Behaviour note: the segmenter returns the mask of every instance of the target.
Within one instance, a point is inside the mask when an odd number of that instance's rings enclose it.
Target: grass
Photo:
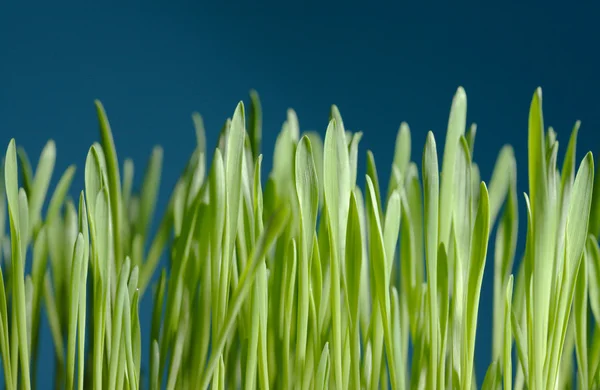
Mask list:
[[[441,161],[434,134],[428,132],[420,166],[411,160],[411,133],[406,122],[400,125],[386,194],[382,193],[373,153],[366,153],[367,176],[357,178],[358,146],[363,133],[346,131],[339,109],[333,105],[324,141],[316,132],[301,133],[296,115],[291,109],[275,144],[273,167],[264,186],[261,180],[261,105],[257,94],[252,92],[248,115],[242,102],[223,126],[214,153],[209,154],[201,116],[193,114],[198,144],[170,196],[168,207],[159,219],[155,209],[163,161],[162,149],[153,149],[139,190],[133,190],[134,164],[127,159],[120,165],[107,116],[100,102],[96,102],[101,140],[89,149],[85,166],[85,187],[74,200],[69,197],[75,166],[67,168],[50,196],[49,191],[56,154],[54,142],[47,142],[34,172],[25,151],[11,139],[6,152],[0,194],[0,352],[6,389],[48,387],[38,375],[41,316],[47,316],[55,349],[55,387],[69,389],[159,389],[291,388],[298,389],[471,389],[476,387],[474,354],[483,274],[486,264],[494,271],[492,357],[482,389],[600,388],[600,179],[594,180],[594,161],[590,152],[577,165],[576,148],[579,123],[575,124],[559,170],[557,133],[543,124],[541,89],[534,91],[528,125],[528,193],[517,195],[516,161],[511,146],[501,147],[490,181],[482,181],[473,154],[477,126],[466,127],[467,94],[460,87],[453,99]],[[144,294],[151,294],[154,306],[150,334],[141,334],[138,304]],[[518,217],[527,219],[525,252],[517,254]],[[517,204],[525,202],[527,214],[519,217]],[[164,253],[169,261],[165,269],[157,269]],[[150,350],[141,350],[142,338],[150,341]],[[141,367],[143,353],[149,366]],[[7,219],[11,235],[4,234]],[[495,251],[487,253],[492,239]]]

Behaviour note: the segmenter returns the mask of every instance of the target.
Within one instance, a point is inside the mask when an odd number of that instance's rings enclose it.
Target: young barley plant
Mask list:
[[[158,146],[151,154],[140,189],[133,191],[134,167],[130,160],[119,162],[104,107],[96,101],[101,140],[89,149],[84,170],[85,187],[74,200],[69,196],[76,167],[68,167],[46,202],[56,155],[54,142],[47,142],[34,172],[25,151],[10,141],[4,160],[0,208],[0,352],[6,389],[49,387],[36,374],[40,366],[39,353],[41,315],[47,316],[55,348],[55,387],[70,389],[200,389],[251,388],[338,389],[471,389],[483,382],[482,389],[600,388],[600,184],[590,152],[576,167],[576,145],[579,123],[574,126],[560,171],[557,166],[558,143],[555,131],[543,125],[541,89],[533,94],[528,123],[528,193],[518,197],[515,158],[511,146],[501,148],[489,183],[482,182],[477,164],[472,159],[477,126],[466,124],[467,95],[460,87],[452,103],[442,160],[433,134],[428,132],[420,166],[411,160],[411,133],[406,123],[400,124],[387,192],[382,193],[373,153],[367,153],[365,178],[357,177],[358,146],[363,133],[346,131],[339,109],[333,105],[324,141],[314,132],[301,133],[296,115],[291,109],[275,144],[272,168],[263,190],[261,161],[262,114],[258,95],[252,91],[248,116],[241,102],[222,128],[210,165],[202,117],[193,115],[198,145],[173,190],[161,220],[154,215],[164,155]],[[489,257],[494,271],[492,361],[482,382],[476,381],[474,355],[483,272]],[[141,335],[138,303],[144,294],[151,294],[154,304],[150,334]],[[526,244],[513,277],[517,245],[519,200],[526,205]],[[163,253],[169,258],[166,268],[156,271]],[[150,349],[142,351],[142,336],[150,341]],[[488,253],[489,240],[494,240],[494,253]],[[155,220],[159,224],[153,236],[150,228]],[[11,235],[4,235],[7,216]]]

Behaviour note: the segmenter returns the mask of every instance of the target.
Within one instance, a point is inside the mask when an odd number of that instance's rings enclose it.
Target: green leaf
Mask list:
[[[95,102],[100,128],[100,134],[102,142],[102,149],[105,155],[106,168],[108,183],[109,195],[111,207],[110,207],[112,219],[113,229],[116,233],[114,236],[114,254],[116,264],[120,264],[123,260],[122,246],[121,239],[123,218],[122,216],[123,210],[122,210],[121,184],[118,161],[115,147],[111,128],[103,106],[101,102],[97,100]]]
[[[333,333],[332,347],[333,351],[332,361],[334,377],[334,382],[339,390],[342,385],[342,344],[341,321],[340,282],[340,259],[344,258],[345,239],[350,193],[350,179],[348,151],[346,144],[343,125],[340,121],[331,120],[327,129],[324,147],[324,188],[325,202],[327,206],[327,218],[329,225],[329,236],[331,255],[331,263],[330,267],[331,277],[331,292],[330,292]]]
[[[139,378],[139,364],[136,356],[137,352],[136,337],[136,318],[138,317],[133,315],[132,310],[133,308],[137,313],[137,302],[138,298],[137,285],[132,289],[130,291],[130,295],[133,295],[131,302],[125,298],[123,311],[125,332],[124,330],[126,356],[127,374],[127,379],[130,384],[131,388],[138,388]],[[137,265],[132,272],[132,275],[137,272]],[[185,329],[185,324],[182,320],[182,329]]]
[[[199,113],[195,112],[192,115],[192,120],[194,125],[196,137],[197,144],[196,149],[202,154],[206,155],[206,135],[204,123],[202,116]]]
[[[290,344],[292,321],[292,317],[294,306],[296,274],[297,272],[297,252],[295,240],[291,240],[286,257],[285,274],[286,279],[283,304],[283,330],[283,369],[282,382],[285,388],[290,388],[293,375],[289,366],[290,358]]]
[[[506,322],[503,318],[504,312],[503,301],[507,282],[513,266],[518,236],[518,209],[516,189],[516,175],[512,174],[511,180],[506,190],[507,194],[506,201],[503,214],[499,222],[496,234],[494,258],[494,323],[498,326],[494,326],[493,353],[493,359],[500,359],[503,342],[503,332],[502,325]]]
[[[528,348],[527,340],[527,336],[523,334],[519,321],[516,314],[514,306],[511,311],[511,315],[510,319],[511,323],[511,330],[514,336],[517,355],[518,361],[522,368],[522,372],[526,377],[524,382],[528,382],[527,378],[529,371],[529,360],[527,346]],[[524,272],[520,274],[524,277]],[[516,292],[514,296],[517,296]]]
[[[52,289],[50,272],[47,269],[44,279],[44,292],[45,304],[51,333],[54,344],[55,354],[58,367],[64,367],[65,358],[64,353],[64,345],[57,306]]]
[[[367,207],[369,226],[370,257],[375,286],[376,297],[379,303],[379,311],[382,322],[387,356],[390,367],[390,380],[392,388],[396,388],[397,382],[396,373],[394,369],[395,365],[395,358],[393,352],[393,343],[391,333],[391,306],[389,292],[390,281],[388,275],[387,257],[383,233],[380,219],[377,211],[379,207],[376,203],[376,198],[375,191],[371,179],[368,175],[366,178],[368,191],[367,194]],[[392,208],[398,215],[399,213],[399,198],[397,194],[391,198],[391,202],[396,202],[398,205]],[[396,239],[398,229],[396,229]]]
[[[347,289],[348,303],[350,308],[349,312],[350,326],[350,358],[351,372],[350,385],[355,386],[360,386],[360,351],[359,318],[361,283],[361,278],[363,258],[362,235],[361,222],[359,214],[355,192],[353,191],[350,198],[350,203],[346,241],[349,245],[346,252],[346,267]]]
[[[90,239],[89,235],[87,211],[83,191],[81,191],[79,201],[79,230],[82,234],[84,239],[83,244],[83,263],[81,267],[79,287],[78,329],[78,389],[82,390],[84,386],[84,376],[86,329],[87,284],[87,280],[89,268],[89,245]]]
[[[43,293],[44,276],[47,268],[48,250],[46,231],[46,227],[42,227],[39,232],[35,240],[33,249],[32,278],[34,289],[34,293],[32,307],[32,340],[31,345],[32,369],[33,373],[37,364],[41,316],[41,308]]]
[[[589,388],[588,383],[588,339],[587,335],[588,331],[588,319],[587,315],[588,309],[588,296],[587,261],[581,261],[580,267],[578,273],[575,290],[575,295],[573,305],[573,311],[575,323],[576,348],[577,368],[579,379],[579,386],[584,389]]]
[[[318,180],[319,202],[319,207],[321,207],[323,203],[324,199],[323,167],[324,161],[324,146],[323,141],[320,135],[316,132],[313,131],[309,131],[304,133],[310,140],[313,153],[313,158],[317,174]]]
[[[359,298],[363,257],[363,244],[361,222],[355,192],[353,191],[350,198],[350,203],[346,242],[349,244],[346,253],[346,274],[348,291],[347,291],[350,310],[349,313],[351,322],[354,323],[358,320],[359,304]]]
[[[404,175],[409,166],[410,162],[411,154],[411,135],[409,126],[406,122],[402,122],[400,126],[397,134],[394,152],[393,167],[397,168],[400,174]]]
[[[512,310],[511,306],[513,295],[513,275],[511,274],[508,280],[506,290],[505,296],[504,319],[504,336],[503,359],[503,378],[504,390],[512,390],[512,341],[513,343],[512,335],[511,316]]]
[[[382,202],[380,192],[380,188],[375,161],[372,151],[368,150],[367,153],[367,175],[371,178],[375,192],[375,197],[379,208],[378,212],[381,220],[383,217]]]
[[[598,239],[600,239],[600,175],[596,175],[595,178],[593,192],[593,198],[592,205],[590,213],[590,221],[589,232],[594,235]]]
[[[319,362],[317,373],[315,377],[315,390],[323,390],[328,388],[329,377],[330,375],[329,347],[329,343],[325,343],[325,345],[323,349],[320,357]]]
[[[150,336],[151,344],[157,343],[157,348],[159,343],[161,340],[161,336],[160,332],[161,328],[161,317],[162,319],[164,301],[167,278],[166,270],[163,269],[157,282],[154,288],[153,301],[154,304],[152,312],[152,318]],[[155,352],[150,355],[150,367],[152,368],[156,367],[156,375],[158,375],[157,380],[161,380],[161,376],[159,372],[159,362],[153,360],[159,355],[159,351]]]
[[[400,267],[401,285],[402,296],[407,298],[406,299],[410,313],[416,313],[418,309],[418,303],[416,299],[418,296],[418,290],[423,282],[420,278],[423,272],[419,273],[419,268],[422,268],[422,259],[418,259],[415,253],[415,247],[416,243],[415,236],[415,231],[410,210],[407,199],[404,195],[401,199],[401,221],[400,240],[401,244],[400,249]],[[417,315],[409,315],[411,335],[413,339],[416,337]]]
[[[160,178],[162,169],[163,151],[161,147],[155,147],[153,151],[145,171],[145,174],[141,190],[140,206],[139,217],[137,221],[137,232],[145,237],[152,220],[159,190]]]
[[[445,387],[445,371],[446,351],[449,323],[449,311],[450,307],[449,286],[447,277],[440,277],[438,280],[438,293],[440,298],[439,303],[439,327],[441,339],[441,343],[439,356],[438,377],[437,381],[441,387]],[[441,276],[444,275],[448,275],[449,267],[449,262],[447,253],[444,244],[440,242],[438,249],[438,267],[437,274]]]
[[[123,204],[126,209],[126,218],[133,219],[133,210],[129,209],[134,206],[133,205],[132,195],[134,175],[135,170],[134,167],[134,162],[130,158],[126,158],[123,164],[122,194],[123,200]]]
[[[467,141],[469,148],[470,155],[472,156],[474,152],[474,147],[477,130],[477,126],[474,122],[468,130],[466,135],[465,137]]]
[[[250,104],[249,123],[248,130],[250,138],[253,157],[256,160],[260,154],[260,150],[262,138],[262,111],[261,102],[258,93],[254,90],[250,90]]]
[[[69,190],[76,169],[74,165],[70,165],[65,171],[61,177],[54,191],[49,203],[46,215],[46,223],[48,223],[58,216],[60,209]]]
[[[385,277],[389,282],[394,261],[394,257],[398,241],[401,219],[401,205],[399,192],[394,192],[390,198],[387,205],[384,223],[383,227],[384,243],[386,258],[386,272]]]
[[[304,364],[306,351],[309,301],[309,289],[310,277],[309,273],[314,233],[317,219],[319,197],[318,188],[318,180],[313,158],[311,144],[308,137],[303,136],[296,149],[295,166],[295,181],[300,213],[301,236],[299,242],[298,287],[298,336],[296,350],[296,357],[297,373]]]
[[[73,389],[74,385],[76,343],[78,319],[78,314],[80,295],[80,289],[81,275],[84,259],[84,246],[85,244],[83,234],[79,232],[73,253],[72,260],[72,266],[70,285],[70,303],[69,310],[67,351],[67,389]]]
[[[127,283],[130,271],[130,262],[129,258],[126,258],[120,271],[118,281],[117,293],[112,315],[112,343],[111,348],[112,354],[118,355],[119,348],[122,344],[121,342],[122,338],[123,316],[125,301],[128,297],[128,292]],[[109,373],[108,380],[109,388],[116,388],[117,380],[117,370],[121,362],[121,358],[115,358],[111,356],[109,367]]]
[[[471,162],[471,171],[472,191],[471,196],[472,200],[471,205],[472,203],[472,210],[471,214],[476,215],[477,210],[480,196],[479,189],[480,191],[481,174],[478,166],[476,162]]]
[[[452,285],[454,298],[453,303],[453,313],[455,326],[453,330],[454,334],[453,352],[457,365],[460,360],[459,355],[466,346],[461,341],[464,336],[459,334],[462,325],[465,321],[464,315],[466,296],[465,286],[470,258],[470,251],[472,240],[472,227],[473,221],[472,214],[472,194],[471,175],[472,171],[471,158],[466,140],[462,135],[459,140],[459,147],[456,154],[455,167],[455,176],[453,220],[451,228],[451,241],[448,248],[453,250],[449,259],[454,264],[450,264],[449,270],[453,273]],[[462,372],[458,372],[459,378],[463,379]]]
[[[598,243],[593,235],[591,235],[586,242],[586,259],[588,263],[586,267],[588,274],[589,299],[591,308],[595,320],[598,324],[600,321],[600,250]]]
[[[489,190],[490,200],[490,223],[492,227],[495,223],[496,219],[501,207],[509,192],[509,186],[516,181],[516,163],[513,150],[511,146],[504,146],[501,150],[496,161],[490,182]]]
[[[28,217],[27,198],[23,189],[18,191],[16,151],[14,138],[9,144],[5,159],[5,186],[7,194],[10,224],[11,238],[12,267],[11,280],[13,284],[13,304],[16,309],[12,313],[16,316],[13,320],[17,328],[21,374],[23,387],[27,390],[31,388],[30,378],[27,327],[26,305],[24,273],[25,248],[22,241],[26,235]]]
[[[29,225],[32,229],[36,229],[41,219],[41,212],[52,175],[56,158],[56,148],[53,141],[49,141],[43,149],[39,159],[32,185],[31,192],[29,195],[29,206],[30,212],[29,221]]]
[[[10,348],[9,339],[9,332],[8,334],[9,327],[7,307],[7,302],[6,291],[4,281],[4,277],[1,266],[0,269],[0,352],[2,357],[4,372],[3,372],[5,384],[7,389],[13,388],[14,384],[12,375],[11,360],[9,353]]]
[[[358,158],[358,145],[363,136],[363,132],[357,132],[352,135],[351,142],[349,146],[349,160],[350,168],[349,166],[350,178],[350,188],[354,188],[356,185],[357,174]]]
[[[465,384],[465,388],[470,388],[473,371],[473,363],[480,293],[486,259],[490,226],[490,216],[488,192],[484,182],[482,182],[480,188],[481,195],[478,210],[473,228],[473,236],[470,256],[471,262],[469,266],[467,286],[467,297],[465,329],[465,336],[466,348],[463,349],[463,360],[462,364],[464,371],[461,376]]]
[[[189,322],[189,314],[188,310],[182,310],[178,328],[177,335],[173,352],[173,360],[171,361],[166,390],[175,390],[177,383],[180,383],[180,369],[182,362],[183,345],[184,345],[186,335]],[[187,291],[184,294],[184,306],[187,306],[188,296]]]
[[[16,159],[15,142],[13,138],[9,144],[5,157],[4,171],[4,179],[5,181],[4,186],[8,203],[9,218],[11,218],[11,224],[14,224],[14,228],[15,232],[20,232],[19,224],[20,220],[18,212],[18,195],[19,189],[18,182],[17,163]],[[12,237],[12,230],[11,235]]]
[[[287,112],[287,123],[289,127],[291,137],[294,142],[298,142],[300,132],[298,118],[294,110],[292,109],[288,109]]]
[[[34,174],[30,160],[24,148],[22,147],[17,147],[17,156],[19,160],[19,163],[23,180],[23,187],[26,193],[30,193],[33,185],[33,178]]]
[[[489,366],[482,385],[482,390],[494,390],[498,389],[500,381],[499,365],[497,361],[495,361]]]
[[[447,245],[448,244],[452,214],[452,196],[454,183],[455,165],[456,156],[459,146],[458,141],[465,131],[466,125],[467,97],[463,88],[459,87],[453,99],[449,118],[444,150],[441,176],[440,201],[440,215],[439,219],[440,233],[440,241]]]
[[[541,357],[546,356],[548,326],[549,304],[551,289],[552,267],[542,265],[553,253],[551,240],[552,224],[552,215],[550,215],[550,206],[546,148],[544,136],[541,89],[537,89],[532,99],[529,116],[529,140],[528,144],[529,156],[529,198],[531,202],[531,206],[533,229],[533,239],[530,258],[532,262],[533,279],[532,284],[533,288],[532,305],[533,312],[532,323],[533,328],[529,332],[533,341],[533,354],[529,356],[535,366],[530,368],[531,372],[530,379],[532,388],[544,387],[543,368],[545,360]]]
[[[248,349],[248,359],[246,363],[245,389],[249,390],[256,388],[256,374],[258,363],[258,350],[260,326],[259,320],[260,318],[259,300],[263,300],[262,291],[262,287],[260,277],[254,284],[250,303],[252,307],[250,326],[250,337]]]
[[[432,132],[429,132],[427,138],[423,155],[423,171],[425,238],[427,280],[427,296],[429,319],[430,343],[428,384],[433,388],[437,388],[437,371],[439,347],[439,340],[437,328],[438,324],[437,281],[437,263],[438,231],[439,189],[439,177],[438,162],[435,139]]]

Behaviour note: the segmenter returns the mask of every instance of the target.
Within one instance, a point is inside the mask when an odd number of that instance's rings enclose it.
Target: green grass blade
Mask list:
[[[324,198],[323,168],[324,160],[324,146],[323,141],[320,135],[316,132],[312,131],[309,131],[304,133],[310,140],[313,154],[313,158],[317,174],[318,181],[319,203],[319,208],[321,208],[323,204]]]
[[[349,313],[351,331],[350,342],[350,348],[351,354],[350,358],[351,372],[350,385],[354,388],[360,386],[360,353],[359,346],[360,340],[359,329],[359,311],[360,307],[359,294],[361,290],[361,276],[363,256],[361,222],[359,214],[355,192],[351,193],[346,241],[349,245],[346,252],[346,259],[347,295],[348,303],[350,308]]]
[[[54,344],[55,353],[56,357],[57,373],[60,373],[65,364],[64,345],[57,306],[52,289],[50,273],[47,270],[44,279],[44,292],[45,304],[51,333]]]
[[[573,307],[573,312],[575,324],[576,347],[577,367],[580,388],[585,389],[589,388],[588,369],[589,371],[588,360],[588,339],[587,335],[588,331],[588,290],[587,267],[588,261],[587,258],[581,262],[577,277]]]
[[[490,207],[490,223],[493,227],[501,207],[505,200],[509,192],[509,186],[516,181],[516,163],[512,146],[504,146],[501,150],[497,158],[489,185]]]
[[[586,248],[587,252],[586,253],[588,263],[586,267],[588,272],[588,278],[589,298],[591,309],[596,323],[600,323],[600,248],[596,240],[588,238]],[[593,235],[591,237],[595,238]]]
[[[547,161],[547,154],[544,136],[541,89],[537,89],[531,103],[529,117],[529,140],[528,144],[529,156],[529,196],[531,204],[534,240],[531,247],[531,256],[533,275],[533,316],[532,321],[533,353],[530,358],[535,366],[529,368],[531,372],[530,379],[532,388],[544,388],[546,382],[543,377],[544,356],[546,356],[548,327],[549,304],[553,264],[549,265],[543,265],[551,255],[552,251],[551,246],[552,218],[550,206]]]
[[[133,161],[129,158],[126,158],[123,164],[122,194],[122,201],[124,206],[126,210],[125,212],[126,218],[135,219],[132,216],[133,212],[132,208],[134,203],[134,199],[132,199],[133,183],[134,179],[135,169]]]
[[[183,345],[185,341],[185,335],[186,335],[189,322],[189,313],[186,309],[181,312],[180,326],[178,329],[177,336],[167,382],[167,390],[174,390],[178,382],[180,375],[179,375],[182,362]],[[184,295],[184,301],[187,301],[187,291]]]
[[[317,390],[323,390],[329,387],[330,366],[329,347],[329,343],[326,343],[323,349],[320,357],[319,362],[317,373],[315,379],[315,384],[314,388]]]
[[[32,278],[34,290],[32,313],[32,339],[31,343],[32,377],[32,382],[34,388],[35,386],[36,370],[38,359],[38,354],[41,314],[41,310],[43,291],[44,276],[47,268],[48,250],[46,228],[42,227],[38,233],[34,243],[33,251]]]
[[[600,239],[600,175],[596,175],[594,183],[593,196],[592,205],[590,213],[590,221],[589,232],[594,235],[598,239]]]
[[[471,262],[469,265],[467,289],[467,299],[465,329],[465,339],[466,347],[463,351],[463,363],[464,371],[461,377],[465,384],[465,388],[470,388],[473,372],[475,343],[479,303],[483,273],[485,267],[490,226],[490,218],[489,201],[487,189],[482,181],[480,191],[481,195],[479,206],[473,229],[473,237],[470,256]]]
[[[401,175],[405,175],[410,163],[411,155],[411,149],[412,143],[411,138],[411,134],[409,126],[406,122],[402,122],[397,133],[392,167],[397,169],[397,170]]]
[[[358,147],[359,143],[362,138],[363,134],[362,132],[357,132],[352,135],[352,138],[350,144],[348,148],[349,150],[349,162],[350,166],[349,170],[350,174],[350,188],[354,188],[356,185],[357,174],[358,156]]]
[[[467,97],[464,90],[461,86],[455,94],[453,99],[449,117],[442,165],[440,195],[440,214],[439,218],[440,240],[447,246],[448,244],[452,214],[452,196],[454,183],[455,165],[455,161],[459,146],[458,141],[465,131],[466,125]]]
[[[160,357],[159,353],[160,353],[158,342],[154,340],[151,345],[152,345],[151,357],[150,374],[150,389],[155,390],[159,390],[159,367]]]
[[[427,277],[427,294],[429,321],[429,341],[430,345],[429,362],[428,385],[432,388],[437,388],[437,369],[439,359],[438,355],[439,351],[438,323],[437,284],[437,257],[438,235],[439,185],[439,177],[438,162],[435,139],[433,133],[429,132],[427,138],[425,148],[423,155],[423,169],[424,207],[426,263]]]
[[[122,334],[123,320],[124,302],[128,297],[127,280],[128,282],[130,267],[130,261],[127,257],[120,271],[119,275],[116,300],[113,308],[112,325],[112,344],[111,348],[112,354],[120,357],[115,359],[115,356],[110,356],[109,371],[108,383],[110,388],[116,388],[117,380],[117,371],[121,363],[121,358],[119,355],[119,351],[122,344]],[[123,357],[122,361],[126,360]]]
[[[499,364],[495,361],[489,366],[482,385],[482,390],[495,390],[499,388],[500,379],[499,368]]]
[[[290,345],[292,321],[292,316],[294,305],[296,275],[297,271],[297,250],[295,240],[291,240],[286,258],[287,263],[285,269],[287,271],[285,275],[286,279],[285,287],[287,288],[283,291],[284,302],[283,331],[283,359],[282,382],[283,388],[290,388],[294,375],[290,366],[291,356],[290,349]]]
[[[505,324],[503,302],[509,275],[511,274],[515,255],[518,236],[518,210],[516,188],[516,178],[513,174],[511,180],[506,190],[508,193],[503,214],[500,220],[496,233],[494,259],[494,324],[498,324],[493,329],[493,343],[492,358],[496,360],[500,359],[503,344],[504,346],[502,324]]]
[[[79,232],[73,253],[72,260],[72,267],[70,285],[70,303],[69,310],[67,352],[67,361],[66,388],[69,390],[73,389],[74,383],[76,345],[80,291],[81,274],[84,260],[84,246],[85,244],[83,234]]]
[[[400,195],[398,191],[395,191],[389,199],[386,209],[385,218],[383,222],[383,229],[384,247],[386,256],[385,273],[386,280],[390,281],[394,259],[398,242],[401,220],[401,208]]]
[[[505,295],[504,320],[504,328],[503,363],[503,385],[504,390],[512,390],[512,346],[513,340],[512,335],[511,316],[512,310],[511,306],[513,295],[513,275],[511,274],[508,280]]]
[[[469,128],[465,136],[466,139],[469,147],[469,151],[471,155],[473,155],[474,149],[475,140],[477,131],[477,124],[473,123]]]
[[[258,93],[254,90],[250,90],[250,98],[251,102],[250,106],[249,121],[248,131],[250,138],[251,142],[251,146],[253,157],[256,160],[260,154],[262,138],[262,108],[260,99]]]
[[[5,385],[7,389],[11,389],[14,387],[11,364],[9,337],[9,327],[7,307],[6,291],[4,281],[4,275],[0,266],[0,341],[0,350],[2,357],[4,372],[3,371]]]
[[[137,221],[137,232],[145,237],[151,222],[152,215],[153,217],[158,194],[162,169],[163,151],[161,147],[155,147],[146,168],[144,179],[141,189],[141,196],[139,210],[139,217]]]
[[[123,211],[122,207],[121,184],[118,161],[112,132],[105,110],[101,102],[96,99],[95,104],[100,127],[100,134],[102,142],[102,149],[105,155],[105,159],[108,183],[110,203],[110,207],[112,219],[113,229],[116,233],[113,238],[115,264],[120,265],[123,260],[122,244],[121,239],[123,219],[122,215]]]
[[[311,144],[308,137],[303,136],[297,147],[295,161],[295,180],[300,212],[300,219],[301,233],[299,243],[298,288],[298,317],[297,322],[298,335],[296,349],[296,369],[297,375],[301,375],[301,370],[303,369],[306,351],[309,301],[310,266],[309,262],[312,253],[313,237],[315,229],[318,210],[319,195],[318,190],[318,179],[313,157]]]
[[[389,282],[385,243],[381,223],[377,211],[379,208],[376,203],[376,197],[375,192],[371,178],[367,175],[367,199],[369,218],[370,257],[375,286],[376,298],[378,301],[380,317],[382,322],[382,329],[385,342],[386,352],[390,369],[389,371],[392,388],[397,389],[397,381],[395,369],[395,358],[393,352],[393,344],[391,336],[391,306],[389,292]],[[397,194],[392,196],[390,202],[394,202],[398,204],[391,207],[391,212],[395,212],[399,222],[399,197]],[[396,232],[396,239],[399,226],[398,221]]]
[[[15,323],[17,327],[21,375],[23,387],[27,390],[31,389],[29,363],[29,355],[27,335],[27,323],[24,272],[25,249],[23,240],[26,236],[28,217],[27,199],[24,190],[18,191],[16,150],[14,138],[9,144],[5,159],[5,186],[7,193],[11,235],[12,271],[11,278],[13,285],[13,304],[16,309],[14,313],[16,317]],[[13,364],[13,374],[15,368]]]
[[[343,125],[340,121],[331,121],[326,132],[324,151],[324,192],[327,208],[329,227],[329,236],[331,255],[331,263],[330,267],[331,277],[330,292],[333,333],[332,347],[332,361],[334,381],[339,390],[342,385],[342,344],[340,288],[340,259],[344,259],[345,233],[347,223],[348,209],[351,188],[350,183],[349,160]]]
[[[383,213],[382,206],[383,204],[381,198],[379,181],[374,156],[371,150],[367,150],[367,175],[371,178],[375,192],[375,197],[379,208],[378,212],[381,219],[383,219],[384,214]]]
[[[56,157],[56,148],[53,141],[49,141],[45,146],[41,153],[32,185],[31,192],[29,196],[29,206],[30,210],[29,221],[29,226],[33,229],[37,229],[41,219],[41,212],[54,168]]]

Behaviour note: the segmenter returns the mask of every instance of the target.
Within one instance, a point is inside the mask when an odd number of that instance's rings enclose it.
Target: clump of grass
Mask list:
[[[0,208],[0,350],[6,389],[29,389],[42,381],[37,376],[41,315],[48,317],[55,348],[56,388],[130,389],[279,388],[312,389],[470,389],[476,386],[474,354],[483,272],[489,258],[494,270],[492,361],[483,380],[483,389],[519,389],[598,388],[600,384],[600,180],[594,181],[594,162],[589,152],[576,167],[576,145],[579,122],[574,126],[561,169],[557,168],[558,143],[555,132],[543,124],[541,90],[533,95],[528,125],[529,191],[521,199],[527,206],[526,250],[513,277],[518,235],[517,165],[510,145],[500,149],[490,183],[483,182],[473,156],[476,126],[466,127],[467,94],[459,88],[452,103],[442,160],[433,134],[428,132],[420,166],[411,160],[411,133],[406,122],[400,125],[386,194],[382,193],[373,153],[367,152],[367,176],[357,177],[358,146],[363,133],[346,131],[339,109],[333,105],[324,141],[314,132],[301,133],[296,115],[291,109],[275,144],[273,166],[265,185],[261,182],[261,105],[257,94],[252,92],[249,116],[241,102],[223,126],[210,165],[202,118],[193,115],[198,144],[170,196],[167,209],[159,220],[154,213],[164,155],[158,146],[151,154],[140,189],[133,191],[134,165],[129,159],[120,166],[107,117],[101,104],[96,102],[101,140],[89,149],[85,166],[85,187],[75,201],[68,196],[76,167],[68,167],[46,202],[56,155],[54,142],[47,142],[34,173],[25,152],[11,140],[4,160]],[[150,334],[141,334],[138,304],[143,294],[152,294],[154,307]],[[167,268],[157,270],[162,254],[168,257]],[[150,340],[150,349],[142,351],[142,337]],[[148,356],[148,366],[141,370],[142,354]],[[157,271],[161,274],[152,289],[148,289]],[[494,253],[488,253],[489,240],[494,240]],[[156,233],[151,235],[150,225],[158,221]],[[11,235],[4,235],[7,216]],[[31,273],[24,271],[31,260]]]

